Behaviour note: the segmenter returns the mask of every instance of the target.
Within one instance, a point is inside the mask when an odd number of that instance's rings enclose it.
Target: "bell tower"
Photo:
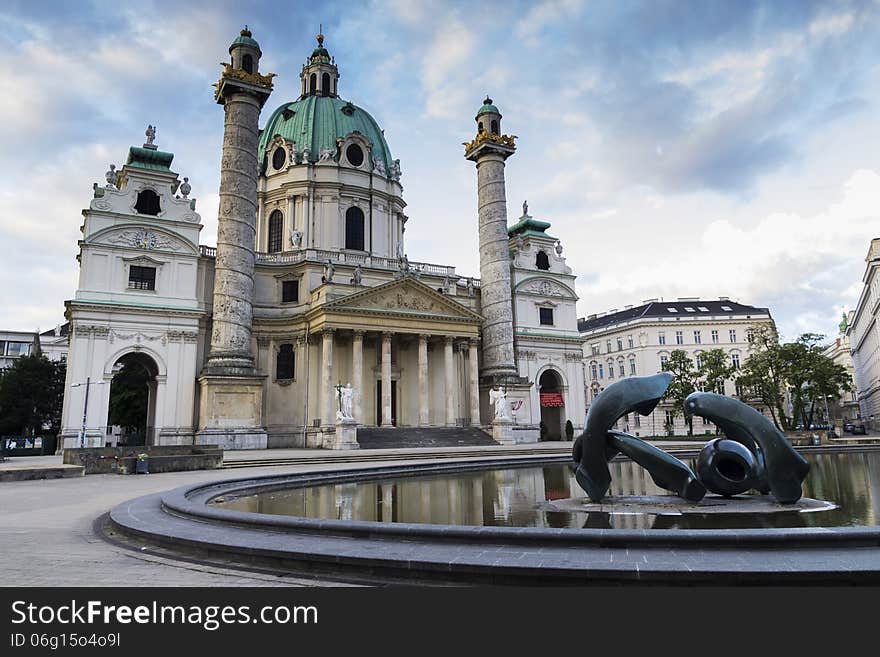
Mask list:
[[[478,214],[481,291],[481,313],[485,318],[483,325],[483,367],[480,373],[482,379],[495,383],[512,382],[519,379],[515,360],[510,261],[509,257],[505,181],[505,160],[515,152],[515,137],[501,134],[501,113],[488,96],[476,114],[477,134],[472,141],[465,144],[465,158],[476,163],[478,179]]]
[[[304,65],[301,72],[301,98],[311,96],[338,97],[337,87],[339,75],[335,61],[324,46],[324,35],[320,32],[316,37],[318,44]]]

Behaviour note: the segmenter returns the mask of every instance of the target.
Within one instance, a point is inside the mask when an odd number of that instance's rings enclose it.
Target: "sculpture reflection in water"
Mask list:
[[[802,493],[801,485],[809,470],[808,462],[793,449],[782,433],[762,414],[737,399],[718,394],[695,392],[685,399],[685,409],[688,414],[703,417],[715,423],[725,433],[725,438],[709,441],[700,453],[696,472],[675,457],[640,439],[611,428],[623,415],[634,412],[648,416],[661,400],[673,377],[670,373],[624,379],[608,387],[597,396],[588,413],[585,429],[575,442],[572,455],[576,465],[575,478],[593,502],[600,502],[605,496],[612,480],[607,463],[620,452],[646,469],[658,486],[692,502],[700,501],[708,490],[729,497],[753,488],[764,494],[769,492],[782,505],[798,502]]]

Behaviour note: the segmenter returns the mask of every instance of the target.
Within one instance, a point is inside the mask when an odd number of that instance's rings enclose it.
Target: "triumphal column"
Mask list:
[[[272,74],[261,75],[259,71],[260,47],[246,27],[229,47],[230,63],[226,63],[215,91],[215,100],[224,107],[225,114],[219,197],[217,248],[215,264],[211,340],[207,362],[199,378],[201,389],[199,428],[196,440],[198,444],[218,444],[226,449],[265,448],[267,440],[262,415],[263,376],[257,374],[251,345],[255,230],[257,206],[259,115],[272,90]]]
[[[465,144],[465,157],[476,163],[478,179],[478,205],[481,313],[484,318],[482,329],[482,364],[480,375],[485,382],[503,384],[518,378],[514,352],[513,317],[505,187],[505,160],[515,152],[514,137],[501,134],[501,115],[488,96],[476,116],[477,134],[471,142]]]

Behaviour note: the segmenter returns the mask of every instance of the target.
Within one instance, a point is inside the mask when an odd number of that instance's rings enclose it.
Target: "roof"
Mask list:
[[[154,149],[132,146],[129,151],[127,162],[127,166],[150,170],[163,171],[170,172],[170,166],[174,156],[172,153],[161,151]]]
[[[372,157],[380,156],[384,159],[385,169],[389,170],[392,162],[391,153],[381,129],[373,117],[366,111],[350,102],[337,97],[309,96],[297,101],[283,104],[273,112],[261,134],[258,149],[259,162],[264,163],[266,147],[276,134],[291,142],[296,142],[299,152],[307,144],[309,148],[311,161],[317,161],[322,148],[337,149],[336,139],[357,131],[372,143]]]
[[[485,113],[493,113],[497,114],[501,116],[499,109],[494,105],[492,99],[487,96],[484,100],[483,104],[476,114],[476,118]]]
[[[599,316],[592,316],[578,319],[578,330],[582,333],[637,319],[648,318],[687,318],[716,315],[739,316],[747,316],[764,314],[770,315],[769,308],[756,307],[723,299],[715,300],[703,300],[695,299],[686,301],[650,301],[639,306]]]
[[[262,54],[258,42],[252,38],[252,34],[246,27],[240,32],[240,36],[235,39],[229,47],[230,54],[233,48],[239,45],[244,45],[252,47]]]
[[[518,234],[526,236],[530,235],[544,237],[551,237],[544,232],[552,225],[548,222],[542,221],[535,219],[529,215],[523,214],[515,224],[508,228],[508,236],[512,237]]]

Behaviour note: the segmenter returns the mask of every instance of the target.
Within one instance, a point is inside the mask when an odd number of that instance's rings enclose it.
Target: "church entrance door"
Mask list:
[[[541,440],[550,441],[557,441],[564,440],[564,429],[565,415],[563,390],[559,374],[552,370],[546,370],[539,379],[539,389],[541,420]]]
[[[113,367],[113,378],[111,382],[107,425],[121,428],[120,444],[129,445],[150,445],[154,443],[158,367],[151,357],[141,352],[132,352],[124,355],[117,360]]]
[[[397,427],[397,381],[393,380],[391,382],[391,424]],[[382,381],[378,379],[376,390],[376,426],[381,426],[382,420]]]

